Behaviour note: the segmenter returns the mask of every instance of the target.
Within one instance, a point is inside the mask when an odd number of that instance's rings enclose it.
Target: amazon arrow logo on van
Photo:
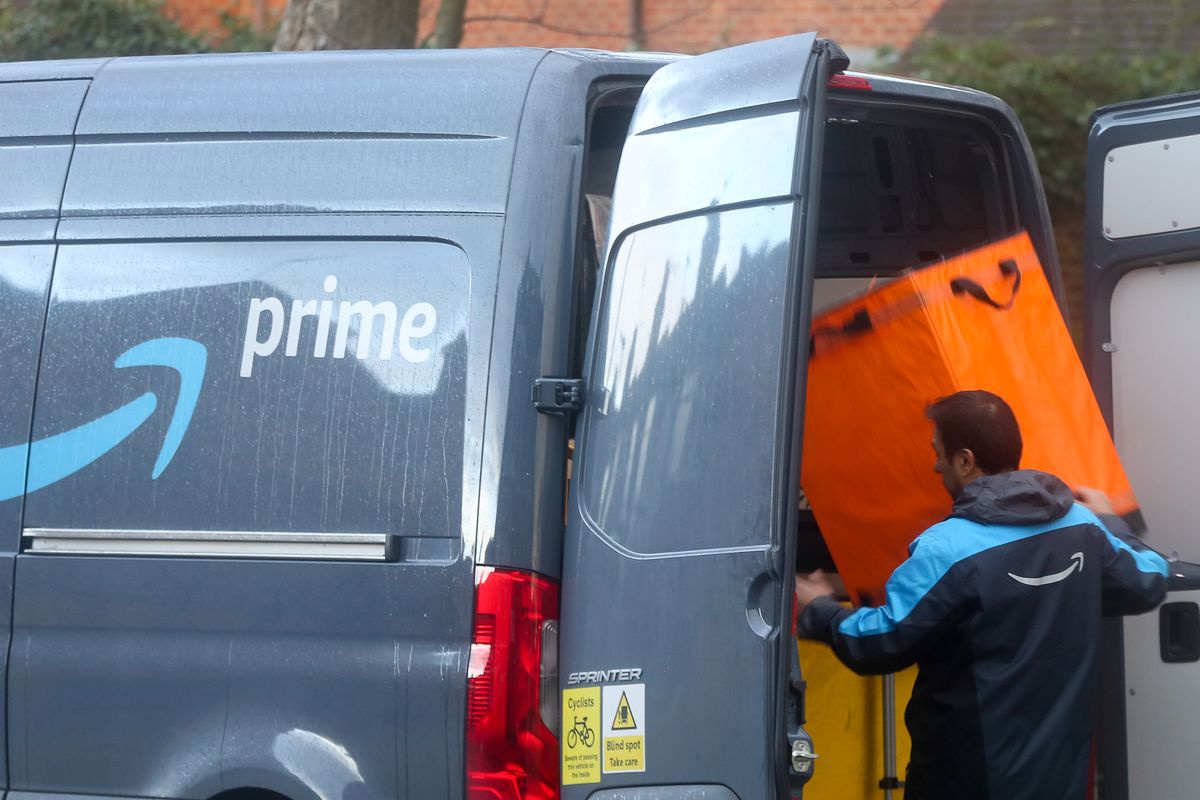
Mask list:
[[[36,441],[0,448],[0,502],[49,486],[83,469],[117,446],[143,424],[155,411],[159,401],[154,393],[148,392],[122,406],[78,427]],[[189,426],[204,379],[207,357],[206,347],[195,340],[179,338],[158,338],[138,344],[118,357],[114,363],[115,368],[142,366],[163,366],[176,370],[180,377],[179,393],[168,429],[151,474],[152,479],[157,479],[167,467],[178,449]]]
[[[1072,555],[1072,562],[1071,566],[1057,573],[1039,577],[1025,577],[1016,575],[1008,572],[1009,577],[1018,582],[1030,586],[1041,586],[1060,582],[1071,576],[1077,569],[1081,573],[1083,569],[1084,557],[1080,551]]]

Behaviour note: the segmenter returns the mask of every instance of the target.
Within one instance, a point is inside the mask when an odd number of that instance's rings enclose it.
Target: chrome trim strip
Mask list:
[[[22,531],[27,543],[24,551],[42,554],[135,555],[244,558],[358,560],[385,561],[388,535],[380,533],[340,533],[237,531],[186,531],[28,528]]]

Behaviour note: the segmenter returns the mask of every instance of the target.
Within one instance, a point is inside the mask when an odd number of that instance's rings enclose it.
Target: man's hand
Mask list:
[[[796,596],[796,613],[798,617],[815,598],[825,596],[833,596],[836,592],[836,588],[829,578],[823,571],[819,569],[809,574],[798,573],[795,578]]]
[[[1098,515],[1104,514],[1111,515],[1116,514],[1105,492],[1092,488],[1079,486],[1073,488],[1072,492],[1075,499],[1094,513]]]

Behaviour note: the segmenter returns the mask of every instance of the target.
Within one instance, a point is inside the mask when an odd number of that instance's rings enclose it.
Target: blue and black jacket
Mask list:
[[[918,663],[919,671],[905,719],[913,742],[905,795],[912,800],[1084,800],[1097,695],[1098,646],[1102,616],[1145,612],[1155,607],[1165,595],[1167,564],[1160,555],[1143,547],[1118,517],[1099,517],[1074,501],[1068,486],[1050,474],[1024,470],[979,478],[962,490],[948,519],[926,530],[909,546],[910,557],[896,569],[886,585],[886,606],[851,611],[830,598],[817,598],[798,619],[799,635],[829,642],[842,662],[861,675],[894,672]]]

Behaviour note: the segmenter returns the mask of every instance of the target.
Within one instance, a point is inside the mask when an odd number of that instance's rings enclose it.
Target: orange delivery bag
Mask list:
[[[1021,467],[1051,472],[1072,486],[1090,486],[1106,492],[1119,515],[1138,520],[1136,500],[1029,236],[1023,233],[936,264],[900,274],[896,279],[814,319],[808,372],[801,484],[829,550],[854,601],[864,604],[882,604],[887,577],[908,555],[908,546],[924,529],[948,516],[952,503],[933,467],[932,424],[923,413],[930,402],[960,390],[987,389],[1010,403],[1021,428],[1024,445]]]

